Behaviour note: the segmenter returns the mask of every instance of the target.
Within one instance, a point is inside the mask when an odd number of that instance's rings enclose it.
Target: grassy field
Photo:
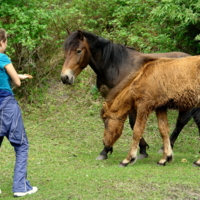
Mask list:
[[[174,148],[174,158],[173,162],[163,167],[156,164],[162,155],[157,153],[162,144],[154,114],[152,114],[148,122],[145,132],[144,137],[150,146],[148,159],[138,160],[134,165],[130,165],[125,168],[120,168],[118,165],[127,155],[131,142],[132,136],[132,132],[127,121],[122,135],[115,145],[113,154],[109,156],[109,159],[102,161],[96,161],[95,159],[103,148],[102,139],[104,126],[99,116],[102,99],[94,100],[89,92],[83,92],[80,88],[64,86],[58,80],[51,83],[48,93],[45,96],[45,100],[43,105],[37,106],[30,105],[22,106],[25,125],[30,144],[28,172],[28,178],[33,186],[37,186],[40,190],[35,194],[20,199],[55,200],[134,200],[185,200],[200,199],[200,168],[194,167],[192,163],[200,157],[199,150],[199,139],[198,130],[196,124],[190,121],[179,136]],[[0,167],[1,171],[0,184],[0,188],[2,192],[0,199],[6,200],[13,199],[11,188],[14,164],[14,153],[12,148],[8,141],[4,140],[0,153]],[[177,112],[170,110],[169,114],[170,128],[172,132],[175,125],[175,120],[177,116]]]

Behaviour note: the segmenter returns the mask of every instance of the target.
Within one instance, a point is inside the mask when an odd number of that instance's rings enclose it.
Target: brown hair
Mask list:
[[[7,39],[7,34],[5,29],[1,28],[0,29],[0,41],[1,41],[5,42]]]

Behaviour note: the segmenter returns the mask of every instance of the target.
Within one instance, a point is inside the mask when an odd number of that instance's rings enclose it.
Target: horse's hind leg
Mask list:
[[[168,125],[167,114],[166,109],[160,109],[156,111],[157,121],[158,119],[158,125],[161,136],[163,140],[163,155],[162,159],[157,163],[160,165],[165,165],[166,162],[168,162],[172,161],[172,149],[170,144],[169,135],[169,129]]]
[[[200,135],[200,108],[194,108],[193,110],[193,114],[192,112],[194,120],[198,127],[199,133],[199,137]]]
[[[143,137],[140,139],[139,145],[140,151],[140,156],[139,154],[138,159],[142,159],[148,157],[148,155],[146,151],[147,148],[149,148],[149,146],[146,142]],[[136,119],[136,112],[134,111],[130,113],[129,116],[129,122],[132,129],[134,128],[134,126]]]
[[[0,136],[0,148],[4,137]]]

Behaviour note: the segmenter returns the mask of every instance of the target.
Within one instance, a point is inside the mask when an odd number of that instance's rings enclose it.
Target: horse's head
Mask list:
[[[64,85],[65,84],[73,84],[75,79],[79,74],[89,63],[91,56],[91,55],[87,41],[86,36],[85,38],[82,32],[78,30],[78,31],[71,33],[69,33],[69,36],[65,42],[64,46],[66,58],[62,69],[61,75],[61,79]]]

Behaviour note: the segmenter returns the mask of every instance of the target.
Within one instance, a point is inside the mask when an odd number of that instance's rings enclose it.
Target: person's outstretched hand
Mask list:
[[[26,78],[32,79],[33,77],[31,75],[27,74],[18,74],[18,75],[21,80],[28,79]]]

